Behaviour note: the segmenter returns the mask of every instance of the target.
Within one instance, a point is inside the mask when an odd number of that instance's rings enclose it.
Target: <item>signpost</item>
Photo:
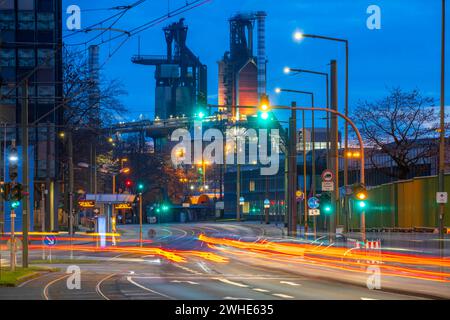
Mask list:
[[[318,209],[320,205],[319,199],[315,197],[312,197],[308,199],[308,207],[311,209]]]
[[[320,210],[318,209],[309,209],[308,212],[309,216],[319,216],[320,214]]]
[[[323,171],[321,176],[322,180],[322,191],[325,191],[329,192],[334,191],[334,176],[332,171],[327,169]]]
[[[43,244],[48,247],[49,247],[49,259],[51,263],[52,257],[52,252],[51,248],[56,245],[57,241],[56,237],[52,235],[48,235],[43,238]]]

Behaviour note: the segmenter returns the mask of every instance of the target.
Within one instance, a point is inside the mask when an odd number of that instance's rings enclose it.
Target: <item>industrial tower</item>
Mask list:
[[[238,13],[229,19],[230,27],[230,51],[225,52],[223,59],[218,62],[219,68],[219,96],[218,101],[219,105],[224,105],[228,106],[233,116],[239,118],[243,115],[251,115],[255,113],[256,109],[238,109],[234,106],[257,106],[260,95],[266,93],[266,69],[265,34],[265,23],[266,13],[262,11],[257,12],[243,13]],[[255,23],[257,23],[257,57],[254,56],[254,39],[253,35]]]
[[[198,106],[206,105],[207,101],[207,68],[191,50],[187,47],[186,42],[188,27],[184,25],[184,19],[180,19],[179,21],[171,24],[163,29],[165,36],[167,51],[166,55],[141,55],[140,52],[136,55],[132,57],[132,62],[136,64],[156,66],[155,75],[156,82],[155,97],[155,117],[162,119],[179,116],[191,116],[196,113]]]

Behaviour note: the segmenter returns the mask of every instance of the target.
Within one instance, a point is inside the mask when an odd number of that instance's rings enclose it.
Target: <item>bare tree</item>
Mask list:
[[[435,137],[439,127],[437,112],[434,107],[434,98],[423,97],[419,91],[404,92],[399,88],[392,88],[387,97],[374,102],[360,102],[354,112],[353,116],[367,145],[373,149],[368,152],[368,158],[375,168],[396,179],[407,179],[410,175],[425,159],[435,156],[438,150]],[[394,171],[391,165],[383,165],[380,160],[380,155],[388,156],[389,162],[394,163]]]

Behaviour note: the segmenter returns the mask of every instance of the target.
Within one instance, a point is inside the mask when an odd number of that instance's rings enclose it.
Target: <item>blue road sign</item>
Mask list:
[[[51,247],[56,245],[57,240],[55,236],[51,235],[48,235],[44,237],[43,241],[45,245]]]
[[[312,197],[308,199],[308,207],[312,209],[316,209],[320,207],[319,199],[315,197]]]

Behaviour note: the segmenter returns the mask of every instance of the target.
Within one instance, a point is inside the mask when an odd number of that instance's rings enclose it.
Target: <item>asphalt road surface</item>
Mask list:
[[[143,250],[139,252],[139,226],[134,225],[120,226],[123,235],[116,245],[121,251],[88,250],[82,251],[77,249],[69,250],[65,247],[61,250],[53,249],[52,258],[55,262],[73,257],[73,263],[47,264],[53,267],[58,267],[60,271],[41,274],[37,277],[29,280],[14,288],[0,288],[0,299],[41,299],[56,300],[60,299],[103,300],[129,299],[174,300],[180,299],[197,300],[263,300],[340,299],[363,300],[422,299],[431,297],[419,290],[412,292],[388,289],[370,290],[366,285],[367,274],[361,273],[352,281],[345,281],[353,275],[341,274],[335,270],[309,264],[304,266],[302,259],[283,255],[267,255],[236,248],[214,247],[198,239],[200,234],[221,238],[231,237],[242,241],[255,242],[265,238],[279,239],[282,231],[274,226],[269,227],[257,224],[209,223],[197,224],[146,225],[143,229],[144,240]],[[185,261],[175,261],[156,252],[144,251],[148,248],[156,248],[184,256]],[[70,265],[78,266],[80,270],[80,288],[73,288],[75,282],[72,273],[65,273]],[[50,252],[36,249],[31,251],[30,261],[42,259],[43,253],[46,258]],[[75,244],[80,247],[93,245],[81,240]],[[81,259],[83,263],[76,264]]]

